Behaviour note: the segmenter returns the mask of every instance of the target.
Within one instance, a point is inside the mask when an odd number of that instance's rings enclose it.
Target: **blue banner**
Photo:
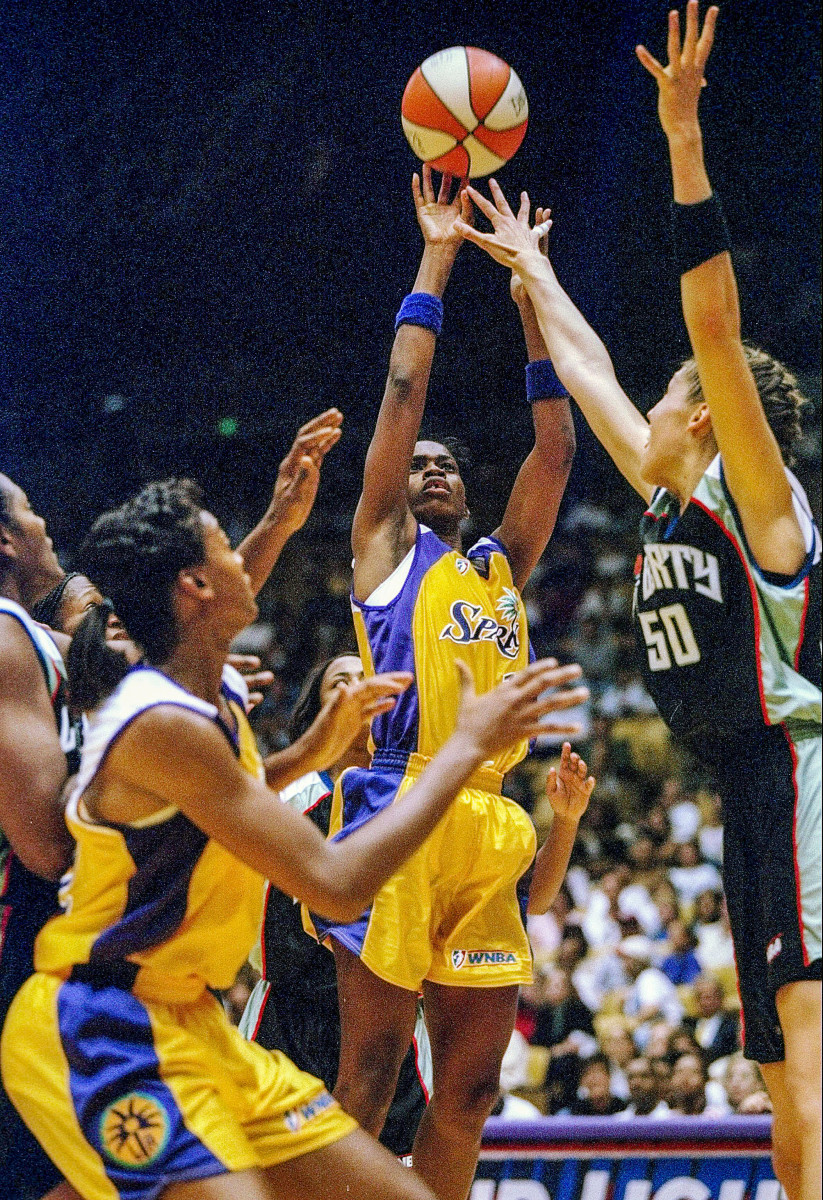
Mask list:
[[[652,1120],[643,1117],[621,1122],[612,1118],[555,1118],[524,1122],[488,1121],[484,1134],[483,1149],[469,1200],[783,1200],[784,1194],[771,1169],[771,1122],[769,1117],[728,1118],[721,1121],[698,1117]]]

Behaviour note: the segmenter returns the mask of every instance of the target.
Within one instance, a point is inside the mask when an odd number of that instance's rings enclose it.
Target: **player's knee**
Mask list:
[[[449,1109],[455,1117],[465,1122],[482,1124],[491,1110],[499,1093],[499,1064],[487,1064],[468,1074],[462,1074],[453,1079],[444,1082],[434,1090],[439,1107]]]
[[[341,1059],[341,1071],[336,1089],[358,1086],[362,1087],[376,1098],[390,1102],[396,1088],[399,1071],[404,1056],[408,1047],[392,1031],[372,1038],[357,1051],[350,1072],[344,1072]]]

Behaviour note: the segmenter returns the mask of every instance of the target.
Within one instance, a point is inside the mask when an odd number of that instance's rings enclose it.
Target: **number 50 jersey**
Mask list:
[[[646,684],[671,731],[687,740],[695,752],[711,761],[723,753],[723,744],[767,726],[785,724],[793,735],[816,736],[821,730],[820,649],[821,587],[821,539],[802,488],[793,475],[787,471],[808,554],[795,578],[762,572],[751,553],[718,455],[705,473],[682,516],[676,499],[663,489],[657,490],[641,522],[642,549],[635,567],[634,613]]]

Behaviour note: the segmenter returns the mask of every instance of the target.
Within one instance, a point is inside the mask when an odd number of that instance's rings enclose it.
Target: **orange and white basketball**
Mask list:
[[[512,157],[522,142],[528,123],[528,103],[522,83],[510,66],[494,54],[474,47],[454,46],[428,57],[411,77],[404,91],[401,108],[401,117],[405,135],[416,155],[437,170],[458,176],[481,177],[497,170]]]

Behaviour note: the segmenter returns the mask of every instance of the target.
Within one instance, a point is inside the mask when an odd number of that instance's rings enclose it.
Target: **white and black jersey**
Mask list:
[[[761,1062],[780,1061],[785,1053],[774,997],[778,987],[797,980],[820,978],[822,901],[821,894],[821,539],[800,483],[787,471],[807,554],[794,578],[761,571],[750,549],[718,456],[707,470],[682,514],[675,497],[658,489],[641,523],[642,548],[636,566],[634,612],[646,684],[668,726],[712,771],[724,804],[724,883],[734,939],[745,1028],[745,1053]]]

